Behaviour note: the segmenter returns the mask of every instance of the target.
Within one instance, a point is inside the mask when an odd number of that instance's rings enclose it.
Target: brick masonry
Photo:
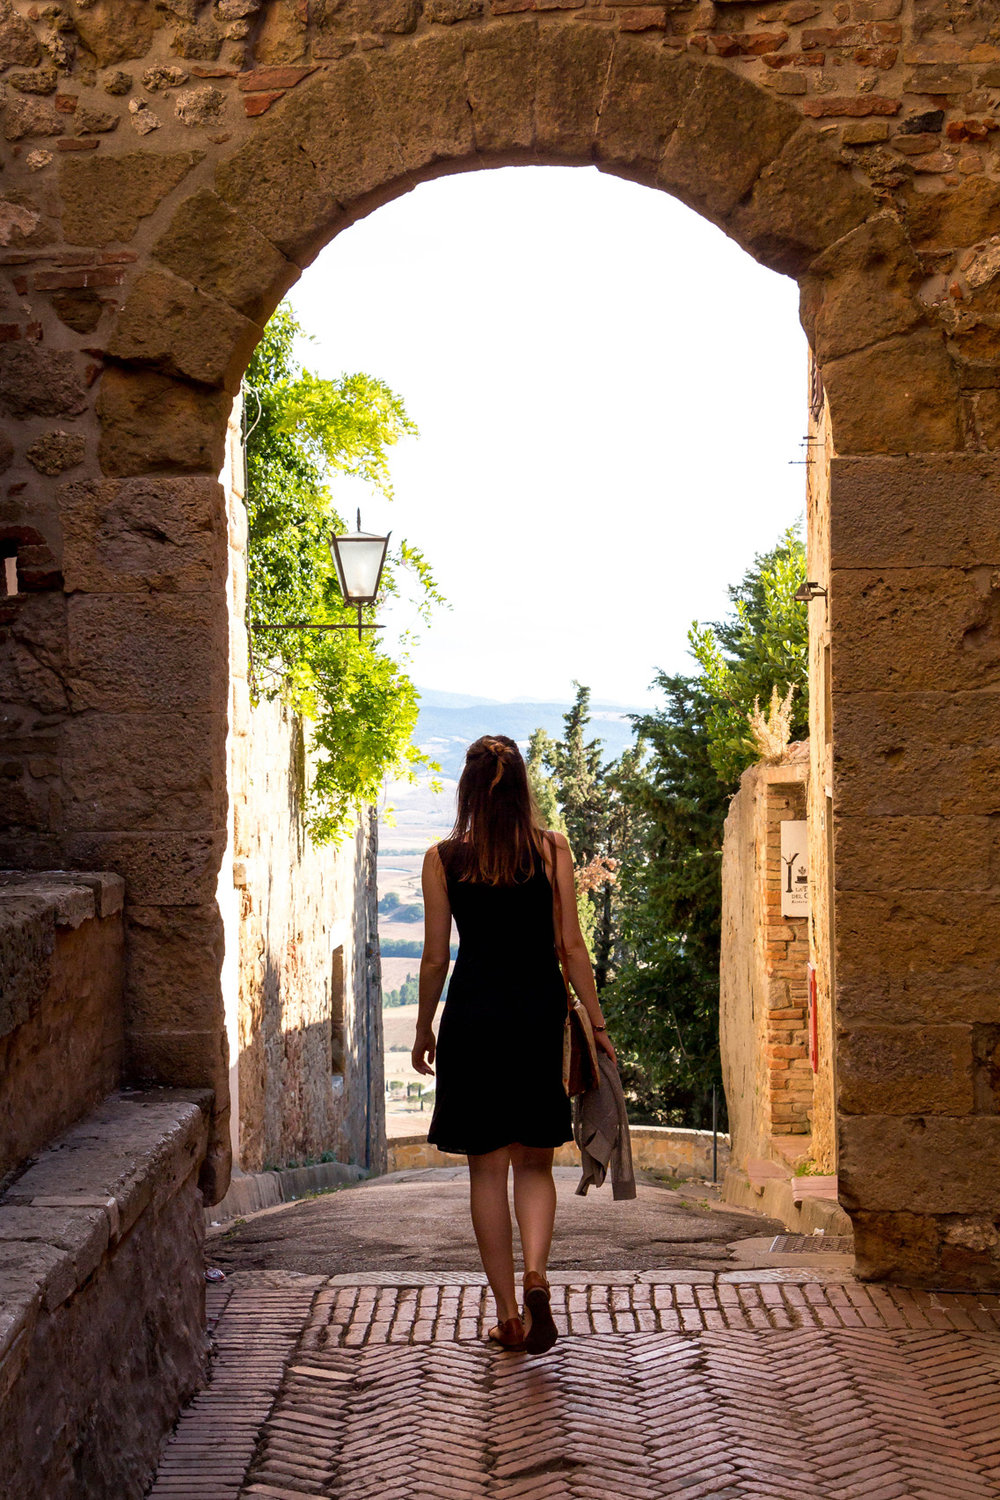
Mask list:
[[[413,1278],[299,1278],[300,1288],[246,1284],[215,1294],[217,1356],[211,1385],[184,1414],[164,1456],[150,1500],[294,1500],[298,1497],[395,1500],[547,1500],[659,1500],[663,1497],[844,1500],[863,1495],[866,1500],[994,1500],[1000,1480],[1000,1297],[932,1294],[819,1279],[807,1272],[731,1272],[712,1279],[693,1273],[562,1278],[553,1295],[562,1340],[545,1359],[503,1353],[482,1342],[489,1317],[482,1278],[471,1275]]]
[[[765,1049],[772,1135],[810,1134],[813,1092],[807,1028],[807,965],[810,957],[808,919],[781,916],[781,822],[805,819],[805,784],[800,782],[775,782],[769,785],[765,813],[765,842],[764,861],[765,905],[762,937],[767,990]]]
[[[723,892],[720,1018],[722,1064],[733,1144],[733,1163],[743,1170],[750,1159],[770,1157],[772,1137],[802,1137],[802,1156],[808,1156],[814,1120],[813,1075],[808,1046],[808,968],[810,945],[808,918],[782,916],[781,823],[805,818],[808,775],[807,745],[791,746],[784,764],[754,766],[744,772],[738,793],[732,800],[725,827],[722,870]],[[832,1135],[832,1120],[824,1133]]]

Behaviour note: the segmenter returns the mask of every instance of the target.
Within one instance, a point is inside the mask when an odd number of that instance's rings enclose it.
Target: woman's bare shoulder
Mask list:
[[[553,841],[558,848],[569,850],[568,840],[565,834],[559,831],[550,829],[543,831],[543,837]]]

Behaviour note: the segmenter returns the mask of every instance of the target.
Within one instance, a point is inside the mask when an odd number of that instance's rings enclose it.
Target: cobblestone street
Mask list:
[[[1000,1296],[917,1292],[853,1282],[847,1255],[824,1255],[822,1266],[746,1264],[729,1269],[563,1270],[552,1274],[554,1311],[562,1336],[552,1353],[538,1358],[501,1352],[482,1342],[493,1312],[483,1277],[472,1270],[363,1270],[331,1276],[280,1269],[238,1269],[208,1297],[216,1348],[210,1384],[187,1409],[165,1451],[151,1500],[397,1500],[745,1500],[995,1500],[1000,1493]],[[367,1188],[256,1217],[246,1241],[257,1255],[264,1223],[274,1249],[280,1225],[351,1208],[356,1226],[364,1220]]]

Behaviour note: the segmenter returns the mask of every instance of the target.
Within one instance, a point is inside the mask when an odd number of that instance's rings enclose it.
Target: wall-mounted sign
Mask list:
[[[809,908],[807,842],[807,824],[805,820],[781,821],[781,912],[783,917],[807,917]]]

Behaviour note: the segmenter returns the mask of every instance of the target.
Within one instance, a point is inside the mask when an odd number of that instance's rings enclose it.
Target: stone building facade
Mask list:
[[[229,1034],[223,977],[227,902],[219,882],[226,841],[231,640],[223,466],[227,420],[248,356],[279,297],[339,229],[431,176],[504,163],[591,164],[684,199],[771,268],[797,278],[816,367],[811,416],[810,553],[828,596],[812,605],[816,775],[810,778],[810,818],[828,842],[832,993],[830,1097],[840,1184],[864,1274],[961,1285],[995,1284],[1000,1274],[997,890],[994,822],[1000,734],[1000,463],[1000,159],[1000,25],[990,4],[929,0],[662,0],[657,5],[578,0],[246,0],[71,0],[54,7],[4,0],[0,20],[5,166],[0,235],[8,278],[0,321],[0,400],[5,418],[0,534],[18,592],[3,599],[5,864],[112,869],[127,880],[124,1063],[131,1079],[209,1089],[212,1127],[201,1182],[211,1200],[225,1193],[231,1156]],[[606,288],[636,266],[600,268]]]

